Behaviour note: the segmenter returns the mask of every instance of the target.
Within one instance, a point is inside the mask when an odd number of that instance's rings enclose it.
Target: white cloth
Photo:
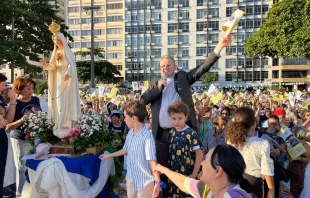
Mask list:
[[[48,101],[48,117],[55,122],[54,130],[54,134],[59,137],[58,132],[64,130],[69,132],[74,127],[74,121],[77,121],[81,113],[80,100],[78,85],[77,73],[75,59],[73,54],[67,43],[65,38],[62,33],[57,33],[57,37],[62,40],[61,41],[64,47],[64,50],[59,50],[55,44],[54,49],[51,58],[48,69],[48,84],[49,88]],[[66,74],[70,76],[70,80],[64,82],[63,78]],[[56,59],[58,53],[60,53],[62,60],[58,61]]]
[[[30,184],[26,182],[23,191],[23,198],[40,198],[44,197],[53,198],[93,198],[97,196],[101,191],[106,183],[109,176],[115,174],[115,170],[114,163],[113,159],[107,159],[102,161],[100,167],[99,177],[91,187],[89,184],[90,179],[89,179],[81,175],[67,172],[67,171],[64,165],[59,159],[55,158],[51,158],[40,163],[36,171],[28,168],[28,172],[30,181]]]
[[[11,141],[10,136],[11,135],[7,134],[8,140],[8,149],[6,165],[5,170],[5,174],[3,186],[4,187],[14,184],[16,180],[16,169],[14,161],[13,151]]]
[[[177,101],[181,101],[181,97],[179,95],[176,91],[174,85],[174,77],[170,77],[172,78],[167,78],[167,86],[163,89],[162,94],[161,109],[160,107],[159,122],[160,126],[164,128],[172,128],[173,126],[170,117],[168,113],[168,108],[172,103]]]
[[[309,163],[305,171],[304,184],[304,188],[301,194],[300,198],[309,198],[310,196],[310,187],[309,189],[310,185],[310,163]]]
[[[274,174],[274,168],[273,161],[270,157],[270,146],[268,141],[257,137],[249,137],[243,147],[243,148],[239,149],[239,151],[243,157],[245,161],[246,165],[246,168],[245,173],[259,178],[263,176],[264,175],[273,176]],[[228,141],[227,142],[228,144],[232,144]]]

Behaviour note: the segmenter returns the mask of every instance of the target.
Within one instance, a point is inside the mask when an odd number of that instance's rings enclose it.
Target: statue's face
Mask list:
[[[63,47],[63,43],[62,43],[61,39],[56,36],[53,36],[53,40],[54,44],[58,47]]]

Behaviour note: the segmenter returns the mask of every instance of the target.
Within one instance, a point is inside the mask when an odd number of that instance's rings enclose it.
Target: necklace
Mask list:
[[[56,99],[57,99],[62,96],[67,88],[68,84],[69,83],[65,81],[66,84],[65,87],[59,96],[56,97]],[[51,95],[51,99],[54,100],[54,96],[53,98],[50,90],[48,87],[49,94]]]

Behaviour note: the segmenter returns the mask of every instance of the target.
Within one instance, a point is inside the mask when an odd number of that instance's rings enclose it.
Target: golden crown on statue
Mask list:
[[[49,27],[49,30],[54,34],[58,33],[59,32],[60,32],[61,27],[60,27],[59,23],[58,25],[55,21],[52,21],[52,23]]]

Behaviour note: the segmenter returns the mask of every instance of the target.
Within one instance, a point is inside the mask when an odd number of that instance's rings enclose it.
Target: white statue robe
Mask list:
[[[66,42],[63,35],[60,32],[57,36],[61,39],[65,49],[62,50],[55,48],[49,65],[48,76],[48,84],[49,88],[48,99],[48,115],[51,120],[55,123],[54,130],[54,134],[60,138],[64,138],[68,136],[70,131],[74,128],[80,114],[81,114],[80,101],[76,68],[74,57],[72,52]],[[61,53],[61,57],[60,61],[56,60],[56,53]],[[70,76],[69,80],[65,81],[63,78],[66,74]]]

